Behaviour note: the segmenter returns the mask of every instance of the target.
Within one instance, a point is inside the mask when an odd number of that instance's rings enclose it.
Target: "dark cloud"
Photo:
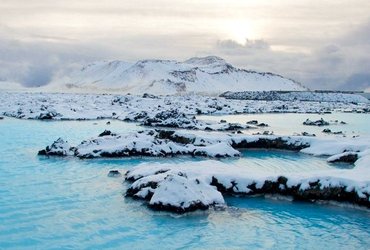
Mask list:
[[[41,65],[39,66],[32,66],[28,68],[28,72],[25,72],[25,73],[21,82],[24,86],[42,86],[48,84],[52,79],[54,72],[55,69],[51,67],[48,65]]]
[[[74,44],[50,41],[39,40],[30,42],[26,41],[14,40],[0,38],[0,77],[3,81],[18,82],[27,87],[47,85],[54,78],[67,73],[76,68],[76,64],[78,65],[97,60],[100,60],[105,57],[113,56],[114,53],[107,49],[95,44]]]
[[[370,73],[356,73],[352,75],[346,80],[345,84],[339,87],[340,89],[349,90],[364,91],[362,90],[370,89]]]

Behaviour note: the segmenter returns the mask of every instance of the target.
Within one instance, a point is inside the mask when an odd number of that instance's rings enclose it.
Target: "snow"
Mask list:
[[[82,158],[109,157],[124,157],[136,155],[153,156],[190,155],[196,156],[219,157],[231,157],[240,156],[238,149],[251,148],[284,149],[298,151],[316,156],[331,156],[328,160],[334,160],[351,152],[357,154],[359,158],[366,157],[370,150],[370,144],[368,136],[350,138],[346,137],[326,137],[322,138],[302,136],[253,135],[237,134],[218,132],[211,133],[202,131],[193,132],[177,130],[178,131],[162,130],[143,130],[145,131],[132,132],[124,134],[119,134],[106,131],[97,137],[82,141],[79,145],[72,147],[60,138],[50,146],[46,147],[46,151],[56,148],[52,153],[57,152],[72,152],[74,156]],[[70,155],[72,153],[62,153],[61,156]]]
[[[328,156],[340,154],[344,152],[360,152],[364,151],[369,148],[370,141],[368,137],[365,136],[360,138],[341,138],[319,139],[311,139],[310,143],[310,147],[305,148],[301,150],[301,152],[311,154],[317,156]]]
[[[307,145],[301,152],[317,155],[324,155],[329,156],[328,161],[331,161],[350,152],[356,152],[359,158],[355,163],[354,169],[336,169],[297,173],[283,173],[271,174],[267,172],[251,170],[233,164],[210,160],[200,162],[171,164],[143,164],[136,167],[127,172],[126,179],[133,182],[128,190],[131,195],[148,200],[149,207],[153,204],[163,204],[156,208],[178,212],[191,211],[187,209],[194,201],[199,199],[204,206],[198,207],[204,209],[216,204],[223,204],[222,199],[215,203],[215,197],[230,192],[237,194],[273,193],[290,194],[300,199],[333,199],[357,203],[361,205],[370,206],[370,145],[369,138],[325,138],[283,137],[287,143]],[[246,141],[250,142],[257,141],[262,138],[273,140],[277,136],[253,136],[224,134],[220,136],[213,133],[203,137],[198,134],[207,134],[200,131],[195,138],[194,144],[200,141],[204,144],[216,145],[216,151],[227,149],[219,142],[226,143],[231,141],[238,142]],[[148,183],[155,184],[151,186],[151,196],[144,190],[141,194],[141,187],[147,187]],[[176,132],[176,135],[191,138],[190,134]],[[193,183],[203,183],[195,188]],[[170,207],[162,206],[164,204],[171,205]],[[218,192],[213,188],[218,186]]]
[[[223,205],[225,202],[221,193],[216,190],[216,188],[200,181],[195,179],[189,179],[186,177],[182,176],[176,175],[168,175],[161,181],[159,185],[155,190],[154,194],[151,198],[149,202],[149,206],[170,206],[176,208],[180,208],[180,212],[186,211],[193,206],[206,208],[212,205]]]
[[[326,121],[322,118],[321,119],[314,121],[309,120],[311,119],[305,119],[307,120],[303,122],[303,125],[312,126],[326,126],[330,125],[330,123]]]
[[[167,60],[142,60],[135,63],[130,63],[122,61],[100,62],[93,63],[82,67],[82,69],[60,79],[56,79],[53,83],[43,89],[52,91],[59,90],[63,91],[83,89],[85,91],[118,91],[125,93],[141,94],[146,93],[167,95],[165,94],[199,93],[211,95],[217,95],[226,91],[265,90],[307,90],[304,87],[294,81],[272,73],[250,71],[236,68],[221,58],[214,56],[199,58],[192,58],[182,62]]]
[[[74,94],[28,93],[0,92],[0,112],[4,115],[24,119],[48,119],[59,120],[102,119],[106,118],[137,122],[149,126],[157,127],[162,126],[197,130],[158,130],[149,129],[132,133],[118,134],[105,131],[102,135],[86,140],[72,148],[63,138],[57,140],[39,154],[77,157],[84,158],[107,157],[150,156],[167,156],[184,155],[214,157],[236,157],[241,155],[238,149],[254,147],[273,148],[294,150],[313,155],[332,157],[327,160],[338,159],[349,152],[354,152],[359,156],[353,169],[319,171],[299,174],[293,173],[281,175],[262,172],[252,172],[237,166],[212,160],[206,160],[200,163],[165,165],[161,164],[141,165],[128,173],[126,179],[134,181],[131,185],[132,196],[148,200],[148,204],[156,209],[166,209],[181,212],[197,209],[205,209],[211,206],[225,204],[221,194],[230,193],[250,194],[268,192],[286,194],[290,192],[297,197],[305,199],[317,198],[321,191],[325,193],[325,199],[337,198],[342,195],[348,198],[348,192],[353,192],[358,196],[350,198],[363,205],[368,205],[370,190],[369,184],[370,178],[370,141],[368,137],[330,137],[320,138],[303,136],[249,135],[220,132],[205,132],[207,126],[213,130],[226,130],[227,126],[236,125],[222,122],[209,122],[199,121],[192,116],[196,114],[219,114],[285,112],[315,113],[336,111],[368,113],[369,103],[270,101],[230,100],[222,98],[214,98],[202,96],[153,96]],[[144,65],[158,63],[152,62],[139,62]],[[167,65],[168,61],[159,63]],[[212,64],[221,62],[216,60]]]
[[[113,133],[103,133],[107,135],[103,135],[83,141],[75,147],[70,147],[61,137],[50,146],[47,146],[45,150],[41,150],[39,154],[46,155],[53,155],[66,156],[73,155],[80,158],[115,157],[144,156],[161,156],[186,155],[198,156],[219,157],[228,157],[239,156],[240,152],[234,149],[229,142],[207,143],[198,142],[190,143],[182,143],[174,137],[172,139],[162,138],[160,133],[154,130],[134,132],[121,135]]]
[[[350,157],[354,159],[357,159],[358,158],[358,154],[355,152],[349,151],[351,152],[345,152],[338,154],[332,156],[327,159],[328,162],[334,162],[343,161],[344,158],[348,158]]]
[[[152,119],[164,112],[171,110],[185,116],[181,127],[185,128],[186,122],[198,129],[206,129],[211,124],[205,124],[199,121],[195,121],[192,117],[198,114],[230,114],[253,113],[312,113],[343,112],[349,112],[366,113],[370,111],[370,103],[345,103],[338,99],[338,102],[309,102],[287,101],[265,101],[233,100],[201,96],[159,96],[156,98],[144,98],[139,96],[123,95],[71,94],[33,93],[0,92],[0,114],[13,117],[25,119],[81,120],[90,119],[100,119],[104,118],[142,122],[148,118]],[[225,130],[230,124],[211,123],[213,130]],[[168,124],[171,120],[162,121],[158,121],[163,125]],[[178,123],[179,117],[175,117]]]
[[[252,100],[265,100],[269,101],[273,100],[290,101],[300,101],[333,102],[337,102],[339,99],[343,102],[364,102],[366,103],[370,101],[363,96],[359,94],[347,93],[339,92],[329,92],[295,91],[255,91],[233,92],[229,91],[222,94],[221,96],[229,99]]]
[[[27,88],[23,86],[19,83],[15,82],[3,81],[0,80],[0,91],[19,91],[26,90]]]
[[[265,172],[251,171],[242,167],[211,160],[189,164],[188,163],[170,164],[142,164],[130,170],[126,176],[126,180],[134,180],[129,189],[133,187],[138,188],[137,181],[142,186],[149,182],[157,184],[159,188],[152,188],[153,197],[149,197],[143,196],[139,193],[137,197],[149,200],[149,205],[155,203],[170,204],[183,211],[196,199],[201,201],[209,207],[213,204],[223,204],[221,198],[215,203],[215,197],[220,197],[222,193],[249,194],[269,192],[268,183],[279,183],[273,192],[284,194],[288,194],[289,190],[294,194],[300,198],[308,196],[314,191],[315,199],[326,199],[334,198],[327,193],[333,192],[335,196],[338,189],[348,193],[354,192],[362,201],[366,206],[370,206],[370,173],[369,169],[370,157],[369,152],[357,161],[354,169],[339,170],[339,169],[314,172],[309,172],[298,174],[278,174],[272,175]],[[195,188],[185,189],[186,184],[194,185],[195,180],[203,184]],[[174,181],[169,184],[165,180],[177,175],[181,172],[181,177],[176,177],[179,181]],[[219,191],[211,189],[218,185]],[[140,192],[140,187],[134,191]],[[340,199],[340,195],[334,197]]]
[[[52,145],[46,147],[45,150],[42,150],[38,153],[41,155],[48,155],[65,156],[69,156],[73,155],[73,151],[71,147],[68,142],[63,140],[62,138],[59,138],[55,141],[51,144]]]

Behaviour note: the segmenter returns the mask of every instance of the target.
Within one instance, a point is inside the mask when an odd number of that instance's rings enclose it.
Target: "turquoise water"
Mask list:
[[[249,134],[266,131],[272,131],[276,134],[281,135],[291,135],[294,133],[300,133],[304,132],[313,133],[317,136],[329,136],[321,132],[323,129],[328,128],[335,132],[342,131],[348,137],[360,135],[361,136],[370,136],[370,114],[346,113],[318,114],[303,114],[289,113],[287,114],[248,114],[232,115],[198,116],[197,118],[201,120],[208,120],[219,121],[222,119],[228,122],[236,122],[244,124],[248,121],[253,120],[257,120],[261,123],[266,123],[270,126],[268,127],[246,130],[242,132]],[[307,126],[302,123],[308,118],[311,120],[318,120],[322,118],[327,121],[334,121],[338,119],[339,123],[326,126],[316,127],[318,126]],[[340,120],[345,122],[348,124],[340,124]]]
[[[136,125],[116,121],[108,126],[104,121],[58,122],[24,121],[6,118],[0,122],[0,249],[151,249],[157,245],[162,249],[186,248],[205,249],[313,249],[370,249],[370,212],[327,205],[319,205],[261,198],[227,198],[228,208],[222,211],[197,212],[181,216],[148,210],[141,202],[124,198],[123,193],[126,187],[121,178],[110,178],[106,176],[110,169],[119,169],[124,171],[142,162],[177,162],[206,160],[201,158],[153,158],[79,160],[72,158],[55,158],[37,157],[36,152],[61,136],[74,144],[108,129],[119,132],[132,131],[139,129]],[[246,151],[243,158],[223,160],[232,164],[247,165],[252,168],[262,168],[267,171],[310,171],[310,165],[317,169],[338,167],[326,164],[325,159],[315,158],[305,155],[280,151],[269,152],[263,151]],[[299,160],[302,169],[296,170],[295,160]]]
[[[261,149],[255,150],[246,150],[242,151],[242,157],[235,159],[222,159],[222,161],[246,168],[257,171],[264,171],[272,174],[275,173],[277,174],[282,173],[294,173],[311,172],[321,170],[333,169],[338,168],[352,168],[355,166],[351,164],[331,164],[326,162],[326,157],[314,157],[303,153],[279,150],[265,150]]]

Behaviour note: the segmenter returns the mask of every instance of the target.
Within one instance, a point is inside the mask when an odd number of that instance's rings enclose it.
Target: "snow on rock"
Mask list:
[[[117,157],[142,156],[152,156],[159,157],[179,155],[205,156],[212,157],[231,157],[239,156],[240,152],[234,149],[228,142],[208,143],[199,143],[188,138],[184,137],[176,136],[174,131],[163,131],[147,130],[145,131],[133,132],[122,135],[116,134],[109,131],[105,131],[95,138],[83,141],[75,147],[69,147],[63,140],[59,139],[51,145],[40,151],[39,154],[44,155],[55,155],[60,156],[73,155],[80,158]],[[168,133],[172,133],[171,137]]]
[[[334,163],[335,162],[342,162],[353,163],[357,161],[358,159],[358,153],[354,152],[345,152],[343,153],[334,155],[328,158],[327,161],[330,162]]]
[[[148,205],[156,209],[177,212],[185,212],[197,209],[205,209],[218,204],[223,204],[222,194],[250,195],[261,194],[277,194],[290,196],[297,200],[313,201],[320,200],[329,200],[352,203],[370,208],[370,174],[369,167],[370,153],[358,160],[354,169],[348,169],[342,170],[338,169],[298,174],[278,174],[272,175],[268,173],[252,171],[242,167],[211,160],[191,163],[163,164],[142,164],[128,171],[125,180],[131,183],[126,192],[126,196],[133,197],[146,200]],[[193,204],[195,199],[198,205],[188,205]]]
[[[183,113],[181,113],[177,110],[169,110],[161,111],[150,117],[145,115],[148,113],[141,113],[133,118],[140,118],[135,121],[142,120],[141,125],[145,126],[158,127],[180,128],[185,129],[196,129],[212,131],[216,130],[219,131],[228,131],[244,129],[251,128],[250,126],[236,123],[223,123],[211,122],[213,121],[208,122],[198,121],[194,116],[190,117]]]
[[[347,152],[365,152],[370,146],[369,137],[365,137],[359,138],[360,137],[352,138],[332,138],[330,139],[324,138],[306,137],[309,142],[310,146],[302,149],[301,152],[309,154],[316,156],[331,156],[341,154]]]
[[[62,156],[69,156],[74,155],[74,148],[71,147],[68,142],[63,140],[62,138],[58,138],[57,140],[53,142],[50,146],[48,146],[44,149],[39,151],[38,153],[39,155]]]
[[[251,71],[237,68],[228,63],[224,59],[214,56],[198,57],[189,59],[183,62],[168,60],[141,60],[135,63],[130,63],[121,61],[101,62],[92,63],[66,77],[53,81],[55,82],[45,88],[55,91],[57,89],[64,91],[73,89],[75,91],[81,89],[85,91],[119,91],[125,93],[141,94],[145,93],[166,95],[167,94],[197,93],[217,95],[226,91],[267,90],[306,90],[306,88],[294,81],[272,73]]]
[[[332,131],[331,129],[325,128],[327,129],[323,129],[322,132],[322,133],[329,134],[338,135],[339,134],[343,134],[343,131]]]
[[[198,131],[190,132],[186,131],[156,130],[146,130],[144,131],[132,132],[125,134],[119,134],[105,131],[98,136],[82,142],[75,147],[71,147],[69,151],[63,140],[59,139],[52,145],[44,149],[47,152],[54,148],[66,150],[73,153],[74,156],[82,158],[111,157],[146,156],[163,156],[186,155],[216,157],[228,157],[239,156],[240,152],[236,149],[254,148],[279,149],[298,151],[314,155],[323,155],[330,156],[347,152],[361,152],[369,148],[368,137],[344,138],[322,138],[302,136],[253,135]],[[63,156],[68,154],[59,154]]]
[[[149,202],[149,206],[157,210],[165,210],[174,211],[179,213],[201,209],[208,209],[210,206],[221,205],[225,204],[222,194],[214,187],[202,182],[197,179],[189,179],[180,172],[176,175],[168,175],[159,183],[152,196]]]
[[[183,154],[216,157],[233,157],[241,155],[236,149],[249,148],[270,148],[294,150],[314,155],[324,155],[329,156],[328,161],[347,160],[352,154],[356,154],[357,158],[354,169],[341,169],[325,170],[313,172],[297,173],[271,174],[267,172],[256,172],[234,165],[212,160],[208,160],[200,162],[175,164],[145,164],[137,166],[126,173],[126,180],[132,182],[125,195],[147,200],[149,206],[155,209],[172,211],[181,213],[198,209],[206,209],[212,206],[225,204],[221,194],[275,194],[288,195],[298,200],[331,200],[347,202],[370,207],[370,145],[367,137],[359,138],[321,138],[300,136],[250,135],[197,131],[191,133],[187,131],[147,130],[123,135],[105,131],[97,137],[84,141],[75,147],[71,147],[61,138],[49,146],[39,154],[62,156],[71,155],[82,158],[105,157],[121,157],[138,155],[153,156],[163,156]]]
[[[287,101],[261,101],[239,100],[229,100],[222,98],[199,96],[160,96],[156,98],[151,98],[128,95],[107,95],[85,94],[63,94],[0,92],[0,114],[7,116],[23,119],[42,119],[65,120],[112,119],[141,122],[148,118],[153,120],[156,115],[170,110],[174,110],[180,115],[185,114],[188,118],[183,120],[182,124],[192,124],[194,115],[205,114],[230,114],[253,113],[326,113],[336,111],[346,112],[367,113],[370,111],[370,103],[343,103],[341,99],[336,100],[339,102],[309,102]],[[204,128],[208,127],[198,123],[198,125]],[[217,125],[221,127],[226,125]]]
[[[303,131],[305,132],[298,133],[294,133],[294,135],[301,136],[305,136],[314,137],[317,135],[315,134],[310,133]]]
[[[212,206],[217,206],[224,205],[225,202],[221,193],[214,186],[210,186],[205,180],[196,178],[194,176],[185,174],[182,172],[175,169],[166,168],[166,166],[159,166],[159,168],[153,167],[154,173],[152,175],[142,172],[139,177],[135,176],[135,172],[126,175],[126,179],[130,179],[135,181],[126,192],[126,196],[148,200],[148,204],[152,209],[171,211],[181,213],[202,209],[202,210],[207,209]]]
[[[324,92],[302,91],[254,91],[234,92],[228,91],[219,96],[229,99],[250,100],[261,100],[270,101],[274,100],[289,101],[299,101],[332,102],[336,102],[340,100],[347,103],[357,102],[362,103],[368,103],[369,101],[368,99],[358,94],[338,92]]]
[[[323,138],[260,136],[222,134],[218,135],[202,132],[192,135],[186,132],[176,131],[166,137],[177,137],[181,140],[187,140],[196,143],[213,144],[221,142],[228,142],[236,148],[252,147],[262,147],[289,148],[316,155],[323,155],[330,156],[327,161],[335,161],[356,152],[358,158],[353,169],[337,169],[300,173],[271,174],[263,171],[259,172],[228,163],[210,160],[200,162],[173,164],[143,164],[133,168],[126,173],[126,180],[132,183],[126,192],[127,196],[145,199],[151,207],[153,196],[157,200],[163,201],[160,206],[156,206],[155,209],[167,210],[177,212],[183,212],[207,208],[213,205],[194,207],[185,206],[182,204],[191,204],[193,201],[192,197],[199,197],[208,190],[215,187],[221,194],[241,194],[245,195],[264,194],[273,194],[288,195],[297,200],[315,201],[320,200],[331,200],[352,203],[370,208],[370,146],[368,138]],[[166,185],[167,189],[162,189],[157,193],[158,188],[167,177],[179,175],[188,180],[182,182],[172,182],[170,187]],[[190,194],[184,186],[183,182],[193,183],[194,180],[207,186],[202,193],[196,189],[191,189]],[[202,204],[209,204],[209,196],[205,196]],[[172,204],[167,206],[162,204]],[[195,196],[194,192],[198,192]]]
[[[322,118],[321,119],[314,121],[309,120],[311,119],[305,119],[307,120],[303,122],[303,125],[312,126],[326,126],[330,125],[330,123],[326,121]]]

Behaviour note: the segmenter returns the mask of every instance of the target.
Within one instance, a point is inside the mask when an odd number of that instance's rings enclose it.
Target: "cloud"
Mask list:
[[[0,80],[12,82],[18,82],[27,87],[47,85],[52,79],[65,74],[76,68],[76,64],[84,64],[92,61],[99,60],[105,57],[113,56],[115,54],[108,48],[103,48],[97,44],[89,43],[68,43],[59,41],[55,42],[56,37],[50,40],[50,38],[46,39],[27,41],[12,39],[0,38]]]
[[[234,64],[260,71],[272,71],[297,80],[312,89],[332,89],[363,90],[369,87],[368,83],[370,64],[370,20],[352,29],[345,34],[316,47],[312,47],[309,51],[292,50],[288,49],[282,44],[273,44],[273,42],[268,40],[246,40],[245,44],[240,44],[231,40],[223,40],[216,42],[213,53],[224,57]]]
[[[339,87],[340,89],[349,90],[361,90],[361,91],[370,89],[370,73],[356,73],[347,78],[345,84]]]
[[[246,39],[244,43],[244,44],[237,43],[236,41],[229,39],[225,40],[219,40],[217,46],[220,48],[228,50],[226,49],[236,50],[234,49],[243,50],[250,50],[248,49],[257,50],[270,49],[270,45],[265,41],[262,39]]]
[[[207,39],[200,34],[157,35],[159,34],[145,35],[136,35],[129,38],[113,37],[94,39],[84,41],[68,39],[62,37],[33,35],[25,39],[16,38],[10,39],[2,36],[0,31],[0,79],[8,81],[13,81],[18,82],[25,86],[39,86],[46,85],[54,79],[69,73],[76,68],[93,61],[102,60],[119,60],[134,61],[142,59],[158,58],[161,59],[178,59],[182,60],[192,56],[194,52],[190,52],[195,47],[194,42],[187,41],[187,39],[197,40],[198,39],[203,40]]]
[[[28,68],[28,72],[25,72],[21,81],[22,84],[26,86],[40,86],[48,84],[52,79],[54,73],[54,69],[52,67],[48,67],[48,65],[39,65],[35,66],[32,66]]]
[[[366,0],[358,0],[355,5],[351,0],[340,1],[330,0],[314,4],[309,1],[298,2],[289,0],[273,1],[246,1],[232,0],[180,1],[160,0],[155,2],[148,0],[139,0],[134,3],[129,1],[107,0],[103,2],[96,0],[87,1],[3,0],[0,3],[0,79],[19,82],[28,86],[44,85],[56,78],[71,71],[78,65],[97,60],[122,60],[133,61],[151,58],[183,60],[194,56],[219,55],[236,66],[256,70],[274,72],[297,80],[312,89],[360,88],[364,85],[361,82],[370,67],[370,16],[368,12],[370,2]],[[244,43],[240,43],[243,37],[247,38]]]

